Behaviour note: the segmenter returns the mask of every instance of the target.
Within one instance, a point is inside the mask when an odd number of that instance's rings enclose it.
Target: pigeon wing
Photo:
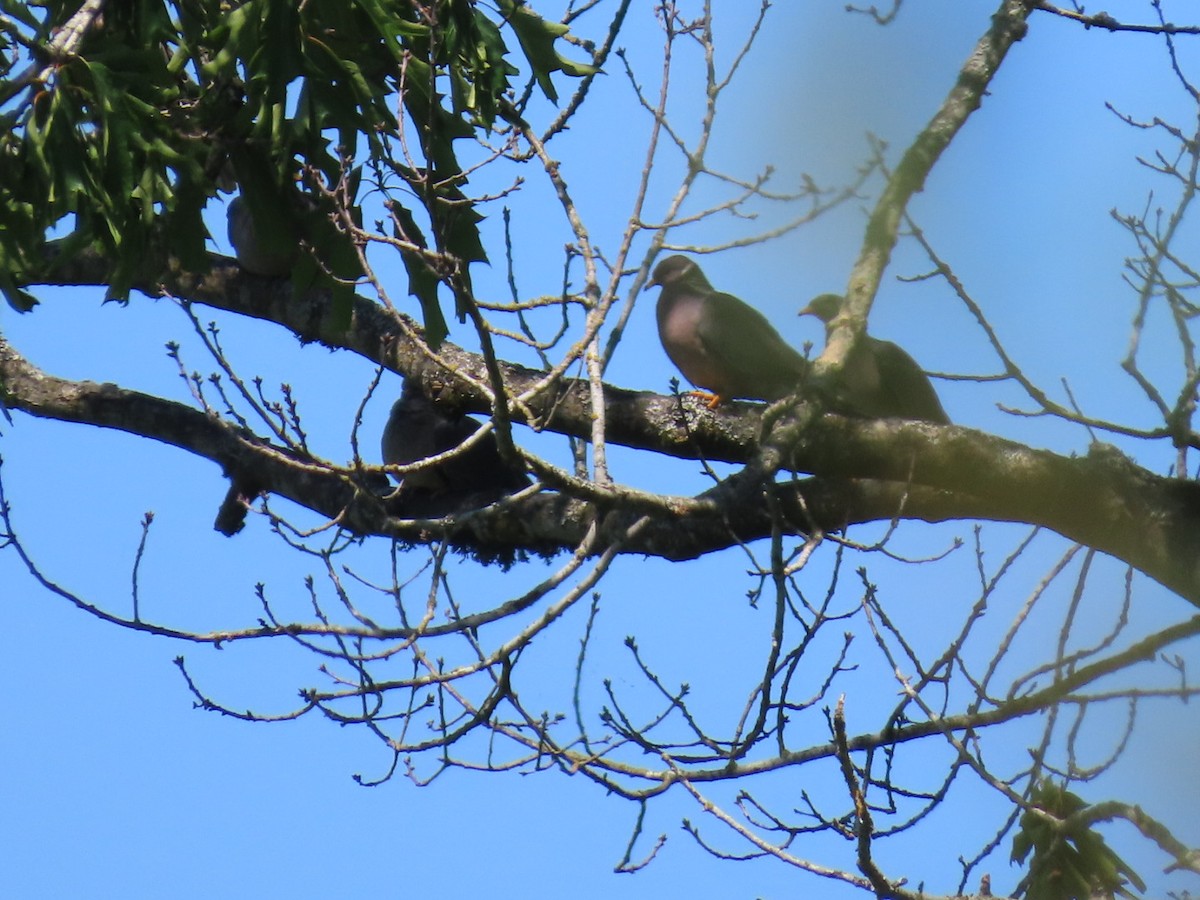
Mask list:
[[[716,389],[722,396],[767,400],[779,399],[794,391],[806,372],[808,364],[801,355],[786,343],[762,313],[733,295],[715,291],[709,296],[698,328],[700,341],[716,367],[721,371],[724,383]]]
[[[929,379],[915,360],[899,346],[891,342],[875,339],[868,339],[878,369],[881,393],[886,397],[884,416],[927,421],[940,424],[949,424],[949,420]]]
[[[448,460],[440,466],[444,471],[454,491],[459,492],[494,492],[507,493],[528,486],[529,480],[526,474],[507,465],[500,454],[494,434],[489,433],[466,451]],[[472,436],[481,424],[471,417],[462,417],[453,422],[453,429],[447,428],[442,436],[449,441],[444,449],[457,446]]]

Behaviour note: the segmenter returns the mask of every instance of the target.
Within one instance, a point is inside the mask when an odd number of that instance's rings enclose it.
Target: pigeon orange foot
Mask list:
[[[726,400],[719,394],[701,390],[692,390],[687,392],[687,395],[694,397],[703,402],[706,408],[710,410],[714,410]]]

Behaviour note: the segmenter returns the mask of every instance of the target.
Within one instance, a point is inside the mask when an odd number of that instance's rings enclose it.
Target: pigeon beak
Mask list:
[[[807,305],[798,312],[798,317],[809,316],[815,316],[816,314],[813,309],[811,304]]]

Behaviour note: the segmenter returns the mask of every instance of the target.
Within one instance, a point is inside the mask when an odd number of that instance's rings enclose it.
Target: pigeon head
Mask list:
[[[676,254],[663,259],[657,264],[647,285],[647,289],[654,286],[683,288],[707,292],[712,290],[712,286],[696,263],[684,256]]]
[[[844,302],[844,298],[838,294],[826,293],[815,298],[797,314],[800,316],[811,315],[828,324],[839,312]]]

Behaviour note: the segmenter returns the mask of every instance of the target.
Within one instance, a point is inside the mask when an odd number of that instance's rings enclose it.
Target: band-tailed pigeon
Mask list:
[[[401,499],[404,512],[416,515],[440,515],[484,506],[528,486],[530,480],[525,472],[505,463],[500,454],[493,434],[488,434],[465,451],[435,465],[402,475]],[[478,430],[480,423],[471,417],[447,411],[433,403],[414,379],[405,382],[401,397],[393,406],[381,439],[381,452],[385,464],[408,465],[457,447]]]
[[[239,195],[230,202],[227,209],[228,237],[241,267],[252,274],[269,277],[282,277],[290,275],[299,256],[299,239],[295,234],[289,235],[287,241],[282,242],[279,250],[268,249],[259,238],[250,209],[243,197]],[[292,222],[291,216],[286,216],[283,221]]]
[[[895,343],[873,338],[864,334],[845,362],[835,397],[845,411],[870,418],[900,418],[946,424],[950,422],[928,378],[914,359]],[[844,298],[835,294],[824,294],[815,298],[798,315],[812,315],[828,325],[841,309]]]
[[[669,358],[689,381],[710,398],[709,409],[728,399],[738,398],[774,401],[792,394],[809,370],[808,362],[782,338],[760,312],[731,294],[715,291],[697,264],[683,255],[673,255],[657,263],[647,287],[663,287],[655,309],[660,339]]]

